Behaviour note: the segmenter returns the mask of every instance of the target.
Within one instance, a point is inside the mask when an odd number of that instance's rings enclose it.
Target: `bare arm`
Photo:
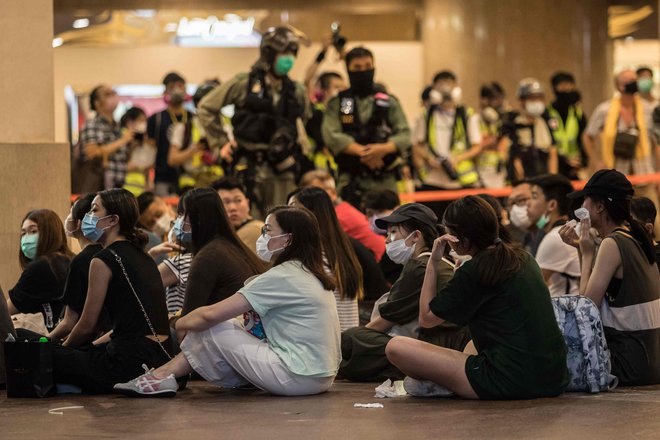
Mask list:
[[[175,285],[179,283],[178,279],[169,266],[164,263],[159,263],[158,268],[164,288],[170,287]]]
[[[420,326],[426,328],[431,328],[442,324],[444,320],[435,315],[430,308],[430,303],[437,294],[437,266],[442,259],[448,242],[458,242],[456,238],[448,234],[445,234],[434,241],[432,253],[427,265],[420,296],[419,319]]]
[[[50,340],[58,341],[63,339],[68,336],[78,321],[80,317],[80,315],[70,307],[68,305],[65,309],[64,317],[54,330],[50,332],[47,336]]]
[[[365,327],[371,329],[383,332],[388,332],[394,325],[394,323],[383,318],[380,316],[368,323]]]
[[[203,331],[225,321],[240,315],[250,310],[252,306],[241,293],[237,293],[218,303],[208,306],[201,307],[180,318],[176,323],[176,330],[181,332],[194,331],[196,332]]]
[[[548,172],[551,174],[557,174],[559,170],[558,168],[559,164],[558,155],[558,151],[556,146],[552,146],[550,149],[549,153]]]
[[[91,340],[95,333],[97,324],[106,296],[109,283],[112,277],[112,273],[110,269],[104,262],[97,258],[93,258],[90,265],[89,274],[89,282],[87,296],[82,314],[80,318],[63,345],[74,347],[80,346]]]
[[[90,159],[98,157],[109,156],[115,153],[133,139],[135,133],[128,131],[118,139],[114,141],[107,144],[100,145],[95,143],[89,143],[84,145],[85,152],[85,156]]]
[[[612,278],[621,265],[621,257],[619,249],[614,240],[610,238],[606,238],[601,245],[592,268],[593,259],[593,255],[583,255],[581,271],[582,275],[580,283],[580,293],[590,298],[599,308]]]

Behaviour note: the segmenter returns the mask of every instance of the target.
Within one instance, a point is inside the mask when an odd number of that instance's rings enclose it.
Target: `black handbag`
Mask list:
[[[50,397],[56,394],[56,386],[53,371],[53,345],[49,342],[27,341],[17,341],[15,342],[4,342],[6,376],[7,382],[7,397],[18,398]]]
[[[614,141],[614,153],[615,157],[628,160],[633,159],[635,156],[637,146],[639,138],[639,131],[632,129],[625,132],[618,132]]]

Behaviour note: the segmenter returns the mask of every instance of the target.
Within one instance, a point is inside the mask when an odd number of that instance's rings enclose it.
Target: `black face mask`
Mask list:
[[[374,77],[375,70],[371,69],[370,70],[358,71],[348,71],[349,80],[351,85],[351,89],[358,94],[368,94],[373,91]]]
[[[555,92],[556,100],[557,104],[561,107],[567,107],[577,104],[581,99],[581,94],[577,91],[573,91],[569,92]]]
[[[624,94],[630,94],[630,95],[634,94],[638,92],[638,86],[637,81],[633,81],[626,83],[624,86]]]

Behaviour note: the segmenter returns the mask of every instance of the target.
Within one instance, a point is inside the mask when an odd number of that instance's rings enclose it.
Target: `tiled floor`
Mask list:
[[[0,394],[0,439],[135,438],[192,440],[205,439],[393,439],[410,440],[433,439],[591,439],[660,439],[660,386],[619,390],[598,395],[570,394],[558,398],[527,401],[495,402],[462,401],[457,399],[423,399],[408,397],[392,399],[377,399],[373,397],[374,384],[336,383],[330,392],[319,396],[294,398],[275,397],[259,392],[243,392],[219,390],[203,382],[193,382],[186,391],[171,399],[137,399],[118,396],[65,396],[39,400],[9,399]],[[369,409],[353,408],[354,403],[368,403],[381,402],[385,408]],[[80,408],[56,409],[75,405]]]

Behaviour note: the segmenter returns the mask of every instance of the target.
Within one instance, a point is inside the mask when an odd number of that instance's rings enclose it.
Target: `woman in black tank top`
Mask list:
[[[146,236],[136,229],[138,210],[136,199],[128,191],[121,189],[111,189],[99,193],[93,201],[91,210],[82,221],[82,231],[85,237],[102,245],[104,249],[94,256],[90,265],[89,285],[85,304],[79,320],[62,346],[54,350],[54,369],[56,382],[76,385],[86,392],[97,393],[110,392],[114,384],[122,380],[128,380],[141,372],[143,364],[156,368],[170,359],[170,343],[164,290],[156,264],[144,251]],[[112,333],[94,342],[95,330],[103,308],[107,312],[112,328]]]
[[[567,224],[559,231],[565,243],[577,247],[581,255],[581,270],[580,293],[592,299],[601,310],[601,316],[607,342],[611,353],[612,371],[622,385],[643,385],[660,383],[660,318],[660,275],[656,268],[652,240],[642,225],[631,217],[630,205],[634,189],[624,175],[614,170],[601,170],[592,177],[583,190],[569,194],[569,198],[585,197],[582,207],[589,211],[589,218],[581,221],[581,235],[577,235],[572,225]],[[603,241],[598,249],[589,233],[590,226],[595,228]]]

